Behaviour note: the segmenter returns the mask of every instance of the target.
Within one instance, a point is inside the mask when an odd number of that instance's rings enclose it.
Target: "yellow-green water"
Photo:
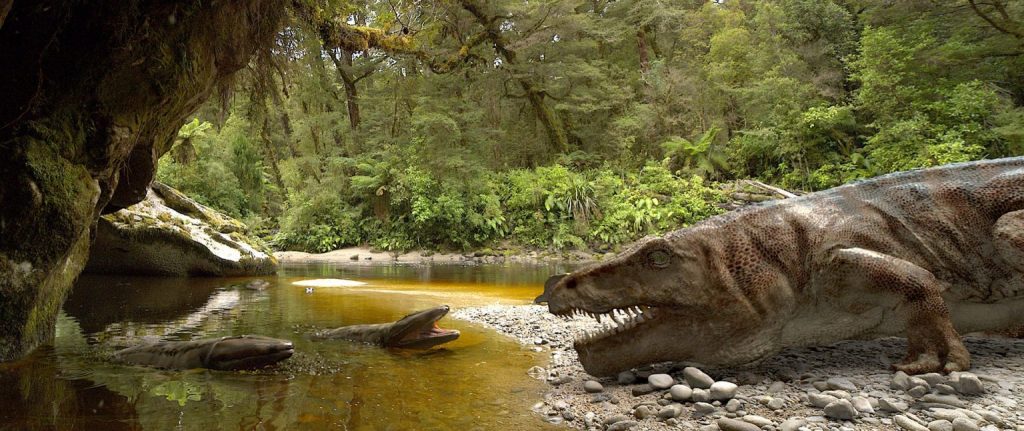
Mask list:
[[[315,330],[353,324],[393,321],[412,311],[445,303],[454,308],[491,303],[527,303],[541,291],[544,278],[565,268],[522,266],[347,267],[312,265],[285,268],[279,276],[261,278],[270,282],[268,289],[257,291],[238,287],[253,278],[216,279],[210,278],[172,279],[137,277],[82,276],[60,315],[55,343],[20,362],[0,365],[0,429],[172,429],[195,430],[234,429],[460,430],[517,430],[548,429],[529,408],[544,393],[544,383],[526,377],[527,368],[544,362],[544,356],[479,326],[445,317],[441,326],[461,330],[461,338],[440,348],[425,352],[392,351],[344,341],[310,341],[305,335]],[[293,340],[297,354],[279,367],[254,373],[200,370],[170,371],[112,364],[104,357],[115,349],[145,340],[172,340],[232,335],[259,334]],[[292,281],[329,277],[365,281],[365,286],[346,288],[315,288],[311,294]]]

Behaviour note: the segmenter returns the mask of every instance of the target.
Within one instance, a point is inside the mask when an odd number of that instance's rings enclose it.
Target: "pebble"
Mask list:
[[[622,371],[617,376],[617,382],[621,385],[633,384],[636,380],[636,375],[630,371]]]
[[[719,381],[712,384],[710,388],[710,399],[722,401],[728,400],[734,397],[738,388],[736,384],[724,381]]]
[[[952,421],[952,427],[953,431],[979,431],[979,426],[975,422],[965,418],[957,418]]]
[[[807,424],[807,420],[796,418],[791,418],[784,421],[780,426],[780,431],[798,431],[802,427],[803,427]]]
[[[902,415],[898,415],[894,417],[894,422],[901,428],[908,431],[929,431],[928,428],[911,419],[906,416]]]
[[[808,393],[808,399],[810,404],[815,407],[822,408],[832,403],[837,401],[838,399],[829,395],[825,395],[817,393]]]
[[[787,387],[786,383],[779,381],[773,383],[768,387],[767,392],[773,394],[780,393],[785,391]]]
[[[917,377],[927,382],[930,386],[934,386],[938,384],[945,383],[946,379],[942,374],[936,373],[928,373],[924,374],[917,376]]]
[[[829,378],[826,383],[827,383],[829,389],[836,390],[841,390],[849,392],[856,392],[858,389],[856,385],[852,383],[849,379],[843,378]]]
[[[717,426],[723,431],[760,431],[760,429],[757,425],[747,422],[739,420],[726,418],[717,419]]]
[[[654,415],[654,413],[651,407],[646,405],[641,405],[634,410],[634,417],[641,420],[645,419]]]
[[[851,402],[847,400],[839,400],[829,404],[824,407],[824,412],[825,416],[833,419],[850,420],[854,419],[858,414]]]
[[[690,387],[685,385],[678,384],[672,386],[669,391],[671,398],[676,401],[688,401],[692,398],[693,391]]]
[[[670,404],[665,406],[658,412],[657,416],[662,419],[674,418],[678,416],[682,413],[683,409],[682,404]]]
[[[588,393],[598,393],[604,391],[603,385],[595,380],[588,380],[583,383],[584,390]]]
[[[727,412],[734,413],[738,412],[742,408],[742,404],[739,400],[735,399],[731,399],[726,403],[725,408]]]
[[[784,400],[780,398],[779,398],[774,398],[768,402],[767,407],[771,410],[780,410],[785,407]]]
[[[907,394],[915,398],[919,398],[929,393],[929,388],[922,386],[915,386],[908,390]]]
[[[648,394],[654,391],[654,387],[649,384],[644,384],[640,385],[636,385],[631,388],[631,392],[633,396],[639,396]]]
[[[863,397],[854,397],[851,401],[854,408],[860,413],[873,414],[874,410],[870,399]]]
[[[714,382],[712,378],[699,369],[694,367],[686,367],[683,371],[683,376],[684,378],[691,388],[707,389],[711,387]]]
[[[697,402],[694,406],[695,413],[701,415],[705,415],[709,414],[714,413],[716,409],[713,405],[703,402]]]
[[[938,419],[940,420],[935,420],[929,423],[927,427],[929,431],[953,431],[953,426],[951,422],[943,419]]]
[[[648,383],[654,388],[659,390],[663,389],[667,389],[671,387],[675,383],[673,378],[667,374],[653,374],[648,377]]]
[[[755,415],[746,415],[742,417],[743,421],[753,424],[761,428],[767,426],[775,424],[770,420],[761,416]]]
[[[908,390],[910,388],[909,375],[902,371],[897,371],[893,376],[892,381],[891,379],[890,389],[904,391]]]
[[[614,415],[607,418],[601,422],[605,425],[609,425],[620,422],[631,420],[628,416],[620,414]]]
[[[975,375],[968,373],[961,373],[959,377],[959,392],[966,395],[980,395],[985,393],[985,389],[980,379]]]
[[[628,430],[638,425],[638,422],[630,420],[618,422],[611,425],[606,428],[606,431],[621,431]]]
[[[960,400],[954,395],[927,394],[919,398],[921,402],[941,404],[962,408],[967,407],[966,403]]]
[[[711,401],[711,395],[709,391],[702,389],[693,389],[691,397],[694,402],[707,402]]]
[[[879,410],[884,412],[899,413],[907,412],[906,411],[909,406],[905,402],[895,399],[887,398],[883,398],[879,400]]]

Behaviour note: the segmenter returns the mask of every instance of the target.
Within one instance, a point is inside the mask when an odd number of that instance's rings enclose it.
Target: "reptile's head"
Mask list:
[[[661,238],[647,238],[613,259],[578,270],[562,277],[552,288],[547,299],[550,312],[560,316],[586,315],[597,318],[603,329],[586,334],[574,343],[585,371],[594,376],[608,375],[637,366],[664,361],[687,361],[715,364],[723,362],[723,345],[748,339],[757,319],[743,312],[747,310],[729,292],[714,288],[711,271],[705,261],[703,248],[695,241],[689,245],[687,238],[673,238],[671,242]]]
[[[383,343],[385,347],[390,347],[410,349],[426,349],[455,340],[460,336],[459,330],[442,329],[436,323],[450,311],[447,304],[413,313],[404,317],[395,323],[387,334]]]
[[[292,341],[256,335],[244,335],[240,336],[226,337],[212,344],[209,351],[204,353],[203,365],[207,368],[221,370],[236,370],[261,368],[279,362],[292,356],[294,352]]]

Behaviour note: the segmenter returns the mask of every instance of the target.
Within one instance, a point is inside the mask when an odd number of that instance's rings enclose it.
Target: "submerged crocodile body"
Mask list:
[[[412,349],[426,349],[455,340],[461,335],[458,330],[442,329],[436,323],[450,311],[447,305],[432,308],[415,312],[395,322],[376,324],[350,325],[316,333],[312,337],[316,339],[342,339],[367,343],[382,347]]]
[[[134,346],[115,352],[113,356],[115,361],[123,363],[169,369],[182,369],[205,368],[220,370],[237,370],[261,368],[291,357],[294,352],[290,341],[255,335],[243,335],[190,341],[165,341]]]
[[[739,365],[759,360],[785,347],[830,343],[839,340],[907,336],[909,353],[895,368],[912,373],[969,369],[971,359],[958,333],[1007,330],[1024,324],[1024,157],[957,164],[894,174],[721,215],[661,237],[646,238],[615,258],[554,279],[545,295],[551,312],[558,315],[586,314],[612,322],[608,328],[577,340],[575,347],[588,374],[606,375],[635,366],[662,361],[689,361],[713,365]]]

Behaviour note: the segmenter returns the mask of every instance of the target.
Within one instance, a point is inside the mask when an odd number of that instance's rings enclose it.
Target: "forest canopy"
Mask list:
[[[650,234],[673,230],[720,212],[718,182],[753,178],[789,189],[813,191],[890,172],[962,161],[1024,154],[1024,2],[1005,0],[677,0],[538,0],[526,2],[499,0],[293,0],[288,24],[236,81],[181,129],[172,149],[160,162],[158,177],[199,200],[241,218],[279,248],[320,252],[360,243],[391,251],[415,248],[463,250],[494,247],[581,248],[605,249]]]

